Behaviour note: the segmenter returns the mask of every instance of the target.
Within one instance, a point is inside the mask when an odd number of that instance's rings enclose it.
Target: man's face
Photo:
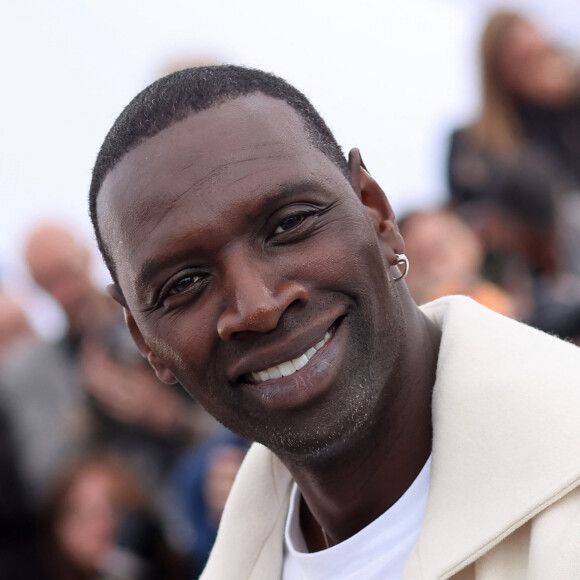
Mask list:
[[[392,394],[387,386],[402,346],[402,323],[385,256],[388,242],[380,239],[375,211],[364,205],[338,167],[309,142],[298,113],[283,102],[256,93],[191,116],[152,137],[127,154],[105,180],[98,201],[100,228],[117,266],[119,282],[129,314],[129,324],[143,353],[147,353],[162,379],[169,381],[174,376],[217,419],[242,436],[262,442],[281,456],[300,456],[343,443],[384,417]]]

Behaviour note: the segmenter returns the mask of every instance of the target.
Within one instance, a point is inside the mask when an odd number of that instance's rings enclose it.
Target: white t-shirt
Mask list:
[[[299,521],[299,509],[301,495],[296,483],[292,491],[285,532],[285,553],[283,573],[283,580],[400,580],[407,560],[419,534],[425,510],[429,488],[431,458],[429,458],[414,482],[394,505],[370,524],[348,539],[327,549],[312,553],[308,552]]]

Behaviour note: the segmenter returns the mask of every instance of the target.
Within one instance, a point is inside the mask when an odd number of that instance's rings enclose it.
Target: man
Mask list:
[[[580,522],[574,516],[580,492],[579,430],[575,406],[580,404],[580,352],[574,347],[489,312],[465,299],[446,299],[419,310],[409,296],[398,269],[405,248],[386,198],[354,149],[346,162],[328,128],[303,95],[280,79],[259,71],[226,66],[184,70],[159,80],[135,98],[118,119],[102,145],[93,174],[89,203],[100,246],[114,279],[111,294],[124,307],[127,323],[140,350],[166,384],[179,381],[206,409],[233,431],[257,442],[246,459],[230,496],[204,579],[383,578],[524,578],[529,566],[537,578],[574,578],[580,570],[576,549]]]

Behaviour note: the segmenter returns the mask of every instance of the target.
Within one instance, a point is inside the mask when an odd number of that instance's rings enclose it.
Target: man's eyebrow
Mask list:
[[[283,183],[269,192],[265,193],[264,198],[261,200],[259,209],[263,211],[273,205],[277,205],[282,203],[288,199],[304,193],[311,192],[321,191],[322,187],[320,182],[314,179],[303,179],[305,180],[288,182]]]

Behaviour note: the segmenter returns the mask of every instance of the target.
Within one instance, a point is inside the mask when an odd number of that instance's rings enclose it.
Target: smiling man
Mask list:
[[[353,149],[347,162],[326,125],[302,94],[275,76],[242,67],[220,66],[184,70],[161,79],[140,93],[120,115],[104,142],[95,165],[90,195],[91,213],[101,249],[114,280],[110,293],[123,306],[134,341],[164,382],[178,382],[227,428],[257,442],[245,461],[227,505],[216,544],[203,579],[384,579],[449,578],[487,580],[522,578],[532,568],[537,578],[577,578],[580,564],[553,540],[558,535],[580,541],[580,521],[574,517],[580,501],[580,437],[576,409],[580,407],[580,350],[492,313],[463,298],[445,299],[419,310],[408,295],[398,264],[405,263],[404,246],[387,199]],[[550,424],[550,436],[540,426]]]

